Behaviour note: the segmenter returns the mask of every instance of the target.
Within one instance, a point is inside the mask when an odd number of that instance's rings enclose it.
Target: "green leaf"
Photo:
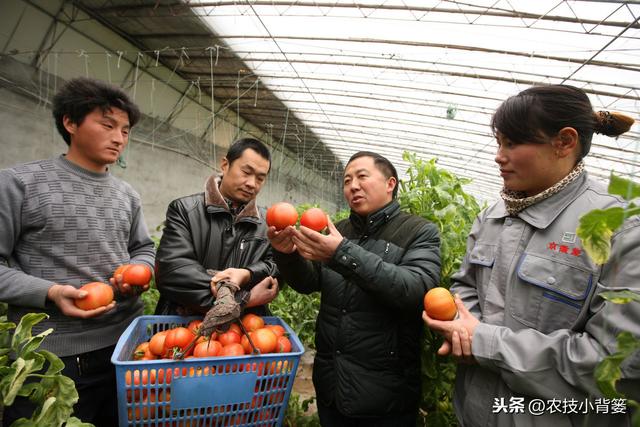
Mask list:
[[[2,395],[4,405],[8,406],[12,405],[25,380],[32,371],[31,369],[34,363],[34,360],[26,360],[19,357],[12,364],[10,374],[2,378],[0,382],[0,391]]]
[[[623,291],[606,291],[598,294],[603,298],[616,304],[625,304],[629,303],[633,301],[640,302],[640,294],[629,290],[625,290]]]
[[[619,207],[602,210],[597,209],[589,212],[580,218],[577,234],[581,239],[584,247],[588,255],[598,264],[604,264],[609,258],[611,247],[611,238],[613,231],[622,225],[625,216],[623,208]]]
[[[37,335],[32,337],[25,341],[21,343],[21,347],[17,348],[16,351],[18,355],[26,358],[38,349],[45,337],[53,332],[53,328],[51,328]]]
[[[616,176],[611,173],[608,191],[611,194],[618,195],[622,197],[626,200],[631,200],[640,197],[640,185],[630,180]]]
[[[12,341],[12,348],[15,350],[19,349],[22,345],[23,342],[29,340],[32,336],[32,330],[33,326],[49,316],[44,313],[29,313],[24,315],[16,328]]]
[[[66,424],[66,427],[94,427],[93,424],[89,423],[82,422],[81,420],[75,417],[70,417]]]
[[[621,376],[621,371],[620,367],[624,360],[637,350],[640,349],[640,340],[636,338],[628,331],[623,331],[617,337],[618,347],[618,351],[606,357],[597,366],[595,372],[595,377],[598,387],[605,397],[610,398],[625,397],[617,391],[615,385]]]
[[[56,355],[46,350],[40,350],[39,352],[46,360],[50,364],[47,370],[46,375],[53,375],[61,372],[64,368],[64,362]]]

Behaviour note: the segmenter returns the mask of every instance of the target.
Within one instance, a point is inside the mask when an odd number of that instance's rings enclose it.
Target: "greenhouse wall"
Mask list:
[[[339,181],[330,182],[313,171],[304,169],[266,133],[231,110],[222,108],[191,82],[182,81],[172,71],[160,65],[143,68],[132,57],[135,48],[119,36],[94,21],[78,19],[69,26],[58,23],[57,36],[51,35],[56,7],[53,1],[41,7],[10,0],[3,8],[0,24],[8,30],[0,35],[4,55],[0,59],[0,127],[3,131],[3,153],[0,159],[0,168],[7,168],[18,163],[51,157],[66,151],[66,145],[57,132],[51,114],[51,97],[64,81],[73,77],[87,76],[113,82],[134,81],[134,85],[122,88],[136,100],[144,115],[140,123],[133,129],[129,144],[123,156],[123,162],[112,167],[112,172],[130,183],[141,194],[147,224],[152,231],[163,221],[168,202],[178,197],[202,191],[206,178],[217,171],[221,157],[225,154],[230,143],[238,136],[250,136],[263,140],[272,147],[272,167],[268,181],[258,198],[259,205],[265,207],[274,202],[285,200],[295,204],[315,202],[330,212],[335,211],[341,203],[338,190]],[[107,52],[122,52],[118,56]],[[210,112],[213,104],[216,115]]]

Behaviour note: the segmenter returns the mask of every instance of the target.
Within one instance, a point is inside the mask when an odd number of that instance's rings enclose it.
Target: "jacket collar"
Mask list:
[[[516,215],[530,225],[539,229],[545,229],[562,213],[564,209],[574,201],[578,196],[584,192],[587,186],[588,175],[585,171],[581,175],[559,192],[535,204],[528,207]],[[506,209],[504,202],[500,199],[488,214],[487,218],[499,219],[510,216]]]
[[[349,219],[356,232],[359,234],[371,234],[375,232],[392,218],[399,214],[400,210],[399,203],[395,199],[377,211],[370,214],[365,217],[358,215],[352,211],[350,215]]]
[[[215,174],[213,174],[206,180],[204,194],[206,207],[208,212],[226,212],[231,213],[226,202],[219,189],[221,178]],[[261,218],[259,211],[257,207],[256,199],[254,198],[246,204],[242,210],[236,215],[235,220],[237,221],[244,218],[248,218],[260,220]]]

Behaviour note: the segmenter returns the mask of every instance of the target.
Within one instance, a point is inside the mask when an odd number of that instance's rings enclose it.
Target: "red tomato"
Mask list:
[[[90,310],[109,305],[114,300],[114,292],[112,286],[99,282],[91,282],[82,286],[80,290],[87,292],[87,295],[81,299],[75,299],[74,302],[77,307],[83,310]]]
[[[152,275],[151,269],[147,266],[142,264],[130,264],[123,272],[123,282],[135,286],[142,286],[146,285],[150,282]]]
[[[223,333],[218,336],[218,341],[224,346],[234,343],[240,343],[241,339],[240,335],[233,331],[229,330],[229,331]]]
[[[232,323],[229,327],[228,331],[232,331],[237,333],[238,335],[242,335],[243,333],[240,327],[237,323]]]
[[[263,319],[259,316],[252,313],[248,313],[242,317],[241,321],[245,329],[249,332],[262,328],[265,324]]]
[[[310,208],[303,213],[300,219],[300,225],[309,228],[318,232],[322,231],[328,224],[327,220],[327,216],[322,209],[318,208]]]
[[[232,343],[225,346],[223,346],[219,354],[219,356],[240,356],[245,354],[244,351],[243,346],[238,343]]]
[[[196,320],[192,320],[187,326],[187,329],[191,330],[191,332],[195,335],[197,335],[199,331],[201,325],[203,321],[204,320],[198,319],[194,319]]]
[[[273,205],[267,210],[266,217],[266,221],[269,226],[274,226],[277,230],[281,230],[290,225],[292,226],[296,224],[298,217],[297,211],[293,205],[285,202],[278,202]]]
[[[159,356],[164,356],[164,344],[166,336],[169,331],[162,331],[153,335],[149,342],[149,349],[154,355]]]
[[[195,335],[188,329],[184,327],[177,327],[172,329],[167,333],[164,343],[164,347],[170,358],[177,351],[182,351],[195,339]]]
[[[291,343],[289,339],[287,337],[283,336],[279,336],[278,338],[277,336],[277,341],[276,352],[281,353],[286,353],[291,352]]]
[[[251,335],[251,332],[248,332],[248,335],[245,335],[242,336],[240,344],[241,344],[245,352],[245,354],[251,354],[253,350],[249,341],[248,336],[249,335]]]
[[[200,343],[196,345],[194,349],[194,353],[193,353],[195,357],[212,357],[217,356],[222,348],[222,346],[219,341],[211,340],[209,341],[205,341]]]
[[[134,351],[133,355],[132,360],[151,360],[156,359],[156,356],[150,351],[149,346],[149,342],[144,342],[139,344]]]
[[[265,325],[265,327],[272,330],[278,337],[283,336],[285,335],[286,331],[284,327],[280,325],[274,324],[270,325]]]
[[[131,265],[129,264],[125,264],[121,265],[115,270],[113,274],[113,278],[117,278],[115,277],[117,276],[124,273],[124,271]]]
[[[457,313],[457,307],[453,296],[448,289],[441,287],[434,287],[425,294],[423,302],[425,310],[428,316],[434,319],[446,321],[449,321],[454,319]]]
[[[252,341],[255,346],[260,352],[262,354],[275,352],[277,345],[277,337],[273,331],[267,328],[261,328],[252,332],[251,337]]]

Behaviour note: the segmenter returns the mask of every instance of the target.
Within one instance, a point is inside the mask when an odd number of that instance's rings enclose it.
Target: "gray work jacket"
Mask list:
[[[580,216],[588,211],[623,205],[619,199],[608,194],[604,186],[591,180],[585,173],[560,192],[528,208],[514,216],[509,216],[502,200],[483,211],[475,221],[468,239],[467,253],[459,271],[453,277],[452,291],[460,294],[466,306],[481,322],[475,330],[472,340],[472,350],[478,365],[458,365],[454,403],[459,422],[464,426],[630,426],[629,406],[625,415],[611,414],[621,410],[622,402],[603,399],[594,381],[594,369],[604,356],[617,351],[617,333],[627,331],[640,338],[640,303],[614,304],[599,297],[600,292],[611,290],[630,290],[640,294],[640,217],[631,217],[612,237],[612,254],[606,265],[598,266],[585,253],[583,244],[576,234]],[[623,388],[628,397],[638,400],[640,396],[640,351],[623,365]]]

